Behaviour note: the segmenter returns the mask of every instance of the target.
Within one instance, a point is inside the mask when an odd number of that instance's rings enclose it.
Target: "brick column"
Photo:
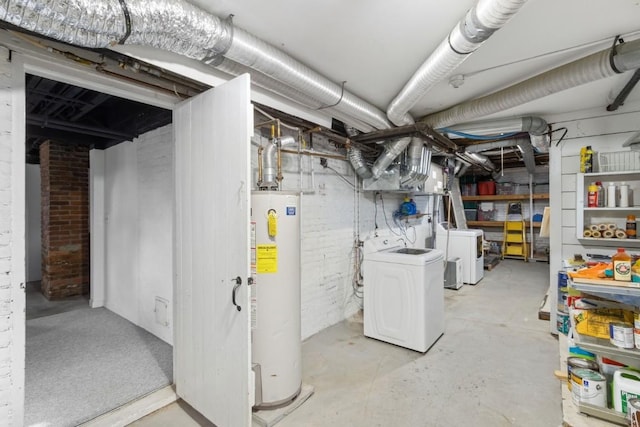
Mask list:
[[[57,142],[49,141],[42,144],[40,148],[42,213],[42,293],[49,299],[59,299],[70,296],[88,293],[89,289],[89,207],[88,186],[89,152],[87,147],[65,145]]]

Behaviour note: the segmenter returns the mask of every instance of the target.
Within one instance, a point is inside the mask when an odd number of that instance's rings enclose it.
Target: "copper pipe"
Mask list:
[[[263,178],[263,169],[262,154],[264,149],[262,145],[258,147],[258,153],[257,151],[258,157],[258,178],[257,182],[258,186],[260,186],[262,182]]]
[[[333,159],[347,161],[347,158],[344,156],[329,154],[322,153],[316,152],[312,152],[304,150],[299,152],[298,151],[283,149],[281,151],[282,153],[293,154],[297,154],[306,155],[314,157],[318,157],[331,158]]]

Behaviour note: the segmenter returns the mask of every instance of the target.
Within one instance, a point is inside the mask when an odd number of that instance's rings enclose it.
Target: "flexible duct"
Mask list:
[[[251,84],[273,92],[279,95],[312,109],[318,109],[323,106],[321,103],[311,98],[307,95],[260,72],[225,58],[214,66],[221,71],[234,76],[238,76],[247,73],[251,74]],[[335,111],[331,108],[325,109],[334,117],[349,126],[354,127],[364,132],[370,132],[376,129],[339,111]]]
[[[485,153],[490,150],[494,150],[499,148],[518,147],[519,151],[523,154],[523,160],[528,171],[528,172],[533,174],[535,171],[535,159],[532,145],[529,138],[521,137],[522,138],[506,139],[504,140],[472,145],[466,147],[464,151],[470,155],[477,153]]]
[[[389,105],[387,111],[388,119],[398,126],[407,124],[413,121],[408,112],[424,95],[434,85],[447,76],[497,30],[503,26],[524,4],[527,0],[480,0],[476,6],[469,10],[465,16],[439,45],[434,52],[420,67],[405,85],[401,91]]]
[[[349,160],[357,175],[363,179],[368,179],[372,177],[371,171],[365,162],[363,158],[362,151],[358,148],[351,146],[347,152],[347,156]],[[354,137],[359,134],[355,128],[348,126],[345,127],[346,132],[349,137]]]
[[[220,61],[223,56],[238,63],[255,69],[305,94],[325,106],[332,106],[336,110],[378,129],[391,128],[390,123],[383,112],[267,43],[239,28],[182,0],[99,0],[67,0],[63,2],[55,0],[26,1],[21,0],[0,0],[0,18],[22,28],[65,42],[89,48],[106,48],[116,43],[149,46],[213,64]]]
[[[416,123],[408,112],[415,104],[433,85],[449,74],[498,29],[504,25],[520,8],[527,0],[480,0],[453,29],[448,36],[421,66],[406,84],[402,90],[390,104],[387,110],[387,117],[396,125],[400,126]],[[415,138],[411,141],[407,137],[386,145],[384,154],[376,161],[372,169],[374,178],[378,178],[381,174],[410,143],[408,160],[411,164],[410,170],[414,170],[417,163],[423,161],[416,156],[423,144]],[[414,183],[428,178],[428,171],[425,175],[413,171],[411,177],[407,176],[401,181],[407,183]]]
[[[568,64],[564,65],[492,94],[471,101],[465,102],[441,112],[424,117],[421,121],[435,128],[439,128],[485,116],[512,108],[561,91],[605,78],[627,71],[640,68],[640,40],[636,40],[615,47],[615,51],[607,49]]]

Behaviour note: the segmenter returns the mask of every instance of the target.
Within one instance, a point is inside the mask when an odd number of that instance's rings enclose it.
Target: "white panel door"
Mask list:
[[[178,395],[219,427],[250,426],[253,395],[250,385],[250,313],[247,279],[250,273],[249,260],[250,137],[253,130],[253,116],[250,101],[250,81],[248,75],[244,75],[182,103],[174,112],[176,191],[176,305],[175,378]],[[237,276],[242,282],[234,294]]]

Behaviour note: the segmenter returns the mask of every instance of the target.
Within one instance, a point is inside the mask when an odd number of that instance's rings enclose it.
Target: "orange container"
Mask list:
[[[482,182],[478,182],[477,187],[479,196],[480,195],[495,195],[496,193],[496,183],[493,181],[480,181]]]

